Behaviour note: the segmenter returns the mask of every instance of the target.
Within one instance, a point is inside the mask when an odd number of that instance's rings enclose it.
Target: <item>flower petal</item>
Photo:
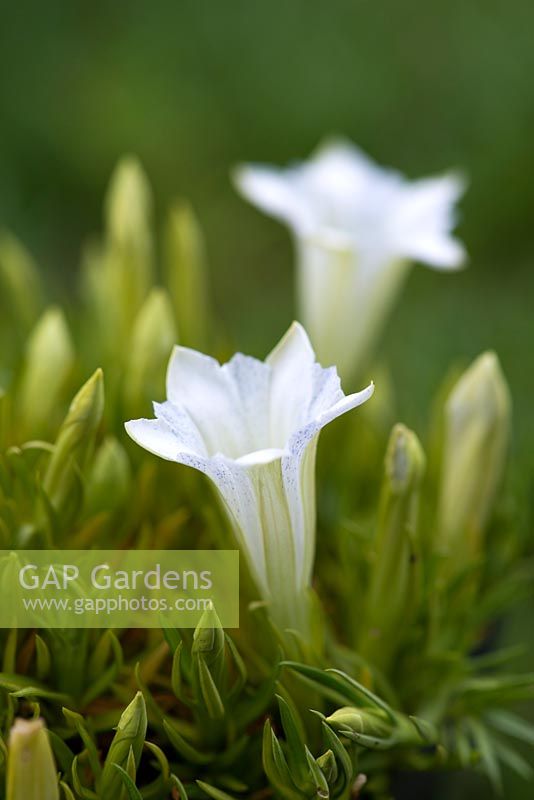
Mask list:
[[[309,161],[302,164],[302,171],[306,170],[306,177],[311,187],[329,195],[350,202],[356,196],[363,200],[361,196],[365,190],[380,182],[384,182],[385,178],[398,184],[400,177],[396,172],[378,167],[367,155],[350,141],[342,138],[331,138],[320,144]]]
[[[137,419],[125,423],[126,431],[135,442],[150,452],[166,460],[191,465],[191,456],[205,462],[200,455],[184,448],[181,443],[162,419]]]
[[[310,212],[307,201],[299,193],[291,178],[290,171],[272,168],[259,164],[251,164],[238,166],[233,173],[233,180],[236,187],[242,195],[269,215],[286,222],[298,228],[308,226],[310,219]]]
[[[459,241],[452,236],[451,232],[456,222],[456,214],[455,205],[465,190],[465,182],[459,175],[449,174],[443,176],[416,181],[406,185],[402,200],[392,222],[395,232],[393,236],[399,251],[406,256],[427,263],[432,266],[449,269],[460,267],[465,259],[465,250]]]
[[[367,387],[359,392],[345,396],[334,405],[325,411],[317,418],[317,422],[321,428],[345,413],[361,405],[369,399],[374,392],[374,384],[371,382]]]
[[[304,329],[298,322],[294,322],[278,344],[265,360],[272,370],[270,404],[270,438],[271,446],[284,447],[292,432],[299,428],[306,420],[313,390],[313,367],[315,363],[315,355],[308,337]]]
[[[265,448],[248,453],[241,457],[236,459],[236,463],[245,466],[257,466],[270,463],[287,455],[287,450],[278,448]]]
[[[269,596],[264,544],[264,534],[259,513],[258,498],[247,467],[223,456],[216,456],[208,461],[206,473],[217,487],[241,548],[245,552],[249,566],[257,583],[264,597]]]
[[[181,407],[169,401],[162,403],[154,403],[153,405],[156,417],[165,424],[169,431],[174,436],[176,443],[183,452],[190,452],[205,458],[209,456],[203,439],[197,427],[187,412]]]
[[[236,457],[247,451],[248,447],[246,426],[240,412],[240,400],[233,381],[229,379],[228,372],[224,370],[216,360],[188,348],[177,346],[173,350],[167,373],[167,394],[170,401],[186,410],[200,432],[207,451],[211,455],[221,452],[231,457]]]
[[[270,446],[269,431],[269,402],[271,370],[267,364],[252,357],[237,353],[227,364],[223,365],[222,370],[228,377],[234,388],[236,396],[239,400],[239,412],[246,430],[247,442],[247,451],[260,450]],[[240,455],[246,452],[244,449]]]

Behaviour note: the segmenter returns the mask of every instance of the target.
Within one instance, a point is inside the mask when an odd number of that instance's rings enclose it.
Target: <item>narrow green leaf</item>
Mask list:
[[[316,798],[329,798],[330,794],[328,783],[323,773],[306,745],[305,751],[308,764],[316,790]]]
[[[214,681],[210,670],[203,657],[200,655],[197,660],[198,668],[199,683],[204,703],[209,716],[213,719],[222,719],[225,714],[224,705]]]
[[[269,719],[267,719],[264,726],[262,755],[264,771],[274,789],[282,795],[287,800],[303,800],[301,793],[297,790],[292,780],[288,766],[278,741],[272,730]]]
[[[200,780],[195,781],[199,787],[210,797],[214,800],[234,800],[236,799],[227,793],[208,784]]]
[[[143,800],[142,794],[136,787],[134,782],[128,773],[123,767],[118,764],[114,764],[113,767],[117,770],[120,775],[121,779],[126,790],[127,796],[129,800]]]
[[[171,743],[178,753],[180,753],[186,761],[189,761],[194,764],[208,764],[212,762],[215,756],[209,753],[203,753],[199,751],[185,740],[171,724],[164,718],[163,723],[164,729]]]

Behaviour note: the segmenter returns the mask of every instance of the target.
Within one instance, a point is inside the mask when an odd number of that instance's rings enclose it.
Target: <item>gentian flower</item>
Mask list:
[[[462,264],[465,254],[463,247],[450,233],[455,223],[454,205],[463,191],[463,180],[452,174],[410,182],[397,172],[377,166],[352,144],[341,140],[332,140],[321,146],[309,161],[283,169],[255,164],[239,166],[234,175],[237,188],[250,201],[268,214],[283,221],[290,227],[295,240],[298,265],[297,292],[300,318],[308,331],[321,363],[335,363],[344,379],[350,378],[362,368],[413,259],[443,270],[457,269]]]
[[[306,635],[308,628],[308,599],[315,549],[315,456],[318,437],[322,428],[334,419],[367,400],[373,392],[373,384],[357,394],[344,395],[335,367],[323,368],[318,364],[306,333],[299,323],[295,323],[264,362],[239,353],[222,366],[215,360],[194,350],[179,346],[174,349],[167,372],[167,401],[153,404],[156,418],[126,422],[127,433],[141,446],[165,459],[191,466],[207,475],[215,485],[262,598],[268,602],[273,618],[281,628],[293,627]]]

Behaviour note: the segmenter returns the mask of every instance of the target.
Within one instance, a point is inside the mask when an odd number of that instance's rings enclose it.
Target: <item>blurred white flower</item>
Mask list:
[[[166,459],[191,466],[206,474],[216,486],[262,598],[269,602],[273,617],[282,628],[294,627],[306,634],[308,589],[310,585],[315,551],[315,455],[318,436],[322,428],[335,418],[366,401],[374,391],[372,384],[359,393],[345,396],[335,368],[324,369],[318,364],[306,333],[298,323],[294,324],[264,362],[238,353],[225,365],[194,350],[179,346],[174,349],[167,372],[167,401],[154,406],[156,419],[131,421],[125,424],[129,435],[144,448]]]
[[[455,223],[455,204],[464,189],[463,180],[452,174],[409,182],[400,173],[377,166],[352,144],[342,140],[331,140],[322,145],[309,161],[282,169],[263,165],[241,165],[234,173],[236,186],[245,197],[264,211],[288,224],[295,236],[298,261],[298,287],[299,313],[322,363],[335,363],[345,379],[361,368],[406,274],[409,261],[416,260],[446,271],[460,267],[465,257],[464,247],[450,235]]]

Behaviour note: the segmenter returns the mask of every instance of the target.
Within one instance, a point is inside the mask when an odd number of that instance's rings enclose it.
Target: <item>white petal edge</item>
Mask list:
[[[325,411],[316,419],[321,428],[345,413],[363,404],[373,395],[375,387],[372,381],[368,386],[359,392],[348,395],[341,399],[333,406]]]
[[[287,449],[275,448],[266,448],[248,453],[234,460],[235,463],[246,467],[260,465],[264,465],[289,455],[289,451]]]
[[[315,362],[315,354],[306,332],[300,323],[294,322],[271,353],[266,358],[265,363],[272,369],[270,395],[270,422],[269,441],[279,447],[284,447],[292,433],[301,426],[307,414],[313,388],[313,366]]]
[[[269,215],[293,225],[298,226],[302,224],[305,215],[300,207],[300,198],[294,189],[291,181],[285,170],[258,164],[244,164],[236,167],[232,172],[233,183],[241,195]]]
[[[125,423],[126,432],[135,442],[149,452],[166,460],[190,465],[192,457],[197,462],[207,464],[208,460],[192,450],[183,447],[161,419],[136,419]]]
[[[301,323],[297,321],[293,321],[289,328],[264,361],[276,369],[279,364],[289,358],[293,358],[297,359],[302,358],[313,363],[315,360],[315,354],[308,335]]]

